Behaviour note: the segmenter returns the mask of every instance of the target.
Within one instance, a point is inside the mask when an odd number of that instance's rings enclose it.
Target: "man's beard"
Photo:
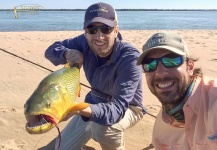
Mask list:
[[[190,81],[186,81],[182,84],[181,89],[178,84],[177,85],[175,88],[176,89],[172,94],[170,91],[162,92],[160,94],[155,91],[155,93],[153,93],[159,100],[161,103],[166,104],[177,104],[181,102],[186,93]],[[164,79],[162,80],[164,81],[171,81],[171,78],[166,78]],[[180,80],[176,79],[174,80],[173,78],[173,81],[177,82],[175,83],[180,83],[178,81]]]
[[[100,50],[98,50],[95,48],[94,47],[92,43],[88,41],[88,45],[89,45],[91,50],[97,55],[101,57],[102,56],[106,57],[107,55],[108,52],[111,51],[112,47],[113,49],[114,42],[108,45],[108,47],[104,49]],[[110,54],[109,52],[108,56]],[[105,54],[106,56],[104,56]]]

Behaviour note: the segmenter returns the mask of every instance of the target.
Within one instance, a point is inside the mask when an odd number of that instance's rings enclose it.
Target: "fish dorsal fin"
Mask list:
[[[80,97],[81,85],[82,84],[77,85],[79,86],[78,89],[78,97]]]

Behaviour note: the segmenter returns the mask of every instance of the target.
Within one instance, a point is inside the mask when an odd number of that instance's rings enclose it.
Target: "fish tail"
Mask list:
[[[66,63],[64,67],[66,68],[70,68],[70,64],[68,63]]]
[[[75,67],[79,68],[79,64],[77,63],[73,63],[75,64],[70,65],[70,63],[66,63],[64,67],[66,68],[70,68]]]

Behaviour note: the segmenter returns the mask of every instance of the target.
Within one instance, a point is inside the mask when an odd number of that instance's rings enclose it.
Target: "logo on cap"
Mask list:
[[[108,12],[108,10],[104,7],[98,7],[100,8],[97,7],[95,8],[91,10],[90,9],[90,13],[97,12]]]
[[[168,41],[168,39],[163,37],[165,36],[161,33],[157,33],[159,34],[155,34],[147,44],[147,49],[154,46],[158,45],[162,45],[167,43]]]
[[[159,38],[163,37],[163,34],[162,33],[159,33],[155,34],[152,38],[152,39],[155,38]]]

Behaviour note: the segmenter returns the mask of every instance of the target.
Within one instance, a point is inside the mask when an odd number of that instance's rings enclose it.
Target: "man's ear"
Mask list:
[[[187,64],[187,70],[190,76],[192,76],[194,71],[194,62],[192,61],[188,61]]]
[[[118,30],[118,25],[117,25],[114,30],[116,31],[114,31],[115,33],[115,37],[119,36],[118,35],[119,29]]]
[[[84,35],[87,39],[86,34],[87,36],[87,34],[86,30],[84,34]]]

